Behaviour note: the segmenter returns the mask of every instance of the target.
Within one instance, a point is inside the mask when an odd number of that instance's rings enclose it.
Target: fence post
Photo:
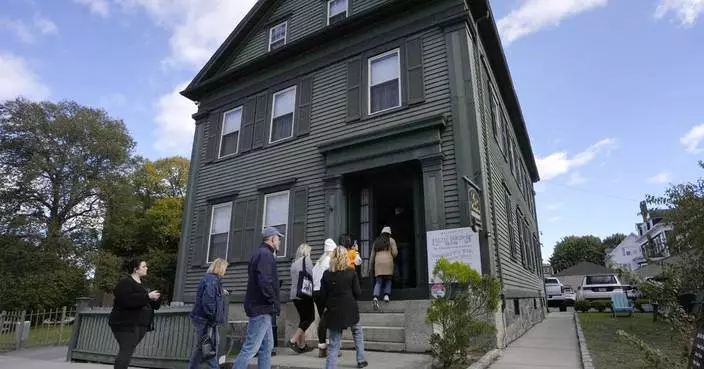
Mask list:
[[[62,310],[62,314],[60,324],[59,333],[59,337],[57,343],[57,345],[61,345],[63,337],[63,332],[66,318],[66,314],[67,310],[66,306],[63,306]]]
[[[16,322],[16,330],[15,334],[16,342],[16,350],[20,350],[22,347],[22,338],[24,334],[24,323],[26,315],[26,311],[24,309],[20,314],[20,318],[18,322]]]

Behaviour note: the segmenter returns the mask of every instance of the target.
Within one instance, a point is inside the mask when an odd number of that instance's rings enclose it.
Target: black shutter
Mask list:
[[[247,152],[252,149],[254,137],[255,110],[256,106],[256,98],[253,97],[247,100],[243,108],[242,119],[242,126],[240,134],[240,143],[239,152],[243,153]]]
[[[268,112],[268,106],[267,101],[268,93],[262,93],[256,96],[256,102],[255,115],[253,148],[259,148],[263,147],[268,140],[266,119]]]
[[[424,91],[423,57],[422,38],[419,36],[406,40],[406,61],[407,83],[407,99],[408,104],[423,102],[425,98]]]
[[[361,58],[356,58],[348,61],[347,86],[347,120],[350,121],[360,119],[362,115],[362,62]]]
[[[209,230],[208,223],[209,217],[208,212],[210,208],[208,205],[197,210],[196,219],[197,224],[195,237],[193,237],[191,267],[202,267],[206,262],[205,258],[206,258],[209,236]]]
[[[296,121],[296,132],[297,136],[305,135],[310,132],[311,118],[312,83],[312,77],[309,76],[302,79],[300,83],[300,88],[298,92],[298,111]]]
[[[215,117],[211,116],[209,125],[207,149],[206,154],[206,162],[210,162],[216,160],[219,156],[220,137],[221,133],[222,121],[221,116],[217,116]]]
[[[242,260],[249,260],[252,252],[261,242],[260,208],[260,196],[253,196],[246,199],[246,208],[244,222],[245,222],[243,242],[241,248]]]
[[[231,223],[231,232],[230,241],[228,247],[228,262],[243,261],[241,250],[245,245],[245,239],[244,241],[245,228],[246,199],[237,199],[233,204]]]
[[[290,201],[289,216],[290,231],[288,232],[289,240],[287,240],[287,256],[294,257],[298,246],[306,241],[306,227],[308,198],[308,193],[306,188],[297,188],[292,191],[292,201]]]

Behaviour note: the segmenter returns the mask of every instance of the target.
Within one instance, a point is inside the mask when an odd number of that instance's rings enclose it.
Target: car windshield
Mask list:
[[[590,285],[609,284],[617,284],[615,276],[611,275],[604,275],[600,276],[587,276],[586,279],[586,283],[584,283]]]
[[[548,278],[546,279],[545,280],[545,284],[557,284],[559,283],[557,279],[552,278]]]

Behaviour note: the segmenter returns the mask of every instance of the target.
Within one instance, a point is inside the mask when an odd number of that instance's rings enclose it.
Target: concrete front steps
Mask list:
[[[380,309],[375,311],[371,302],[364,301],[359,303],[360,316],[361,324],[363,328],[365,345],[365,350],[373,351],[394,352],[406,352],[405,336],[406,332],[405,326],[406,322],[405,305],[403,302],[396,302],[392,301],[388,303],[381,301],[379,303]],[[343,334],[343,340],[342,345],[344,349],[354,349],[354,344],[351,330],[346,330]]]

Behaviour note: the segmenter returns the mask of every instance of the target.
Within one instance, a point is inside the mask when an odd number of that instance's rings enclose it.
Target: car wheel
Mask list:
[[[562,312],[566,312],[567,310],[567,306],[563,304],[563,305],[560,306],[559,311]]]

